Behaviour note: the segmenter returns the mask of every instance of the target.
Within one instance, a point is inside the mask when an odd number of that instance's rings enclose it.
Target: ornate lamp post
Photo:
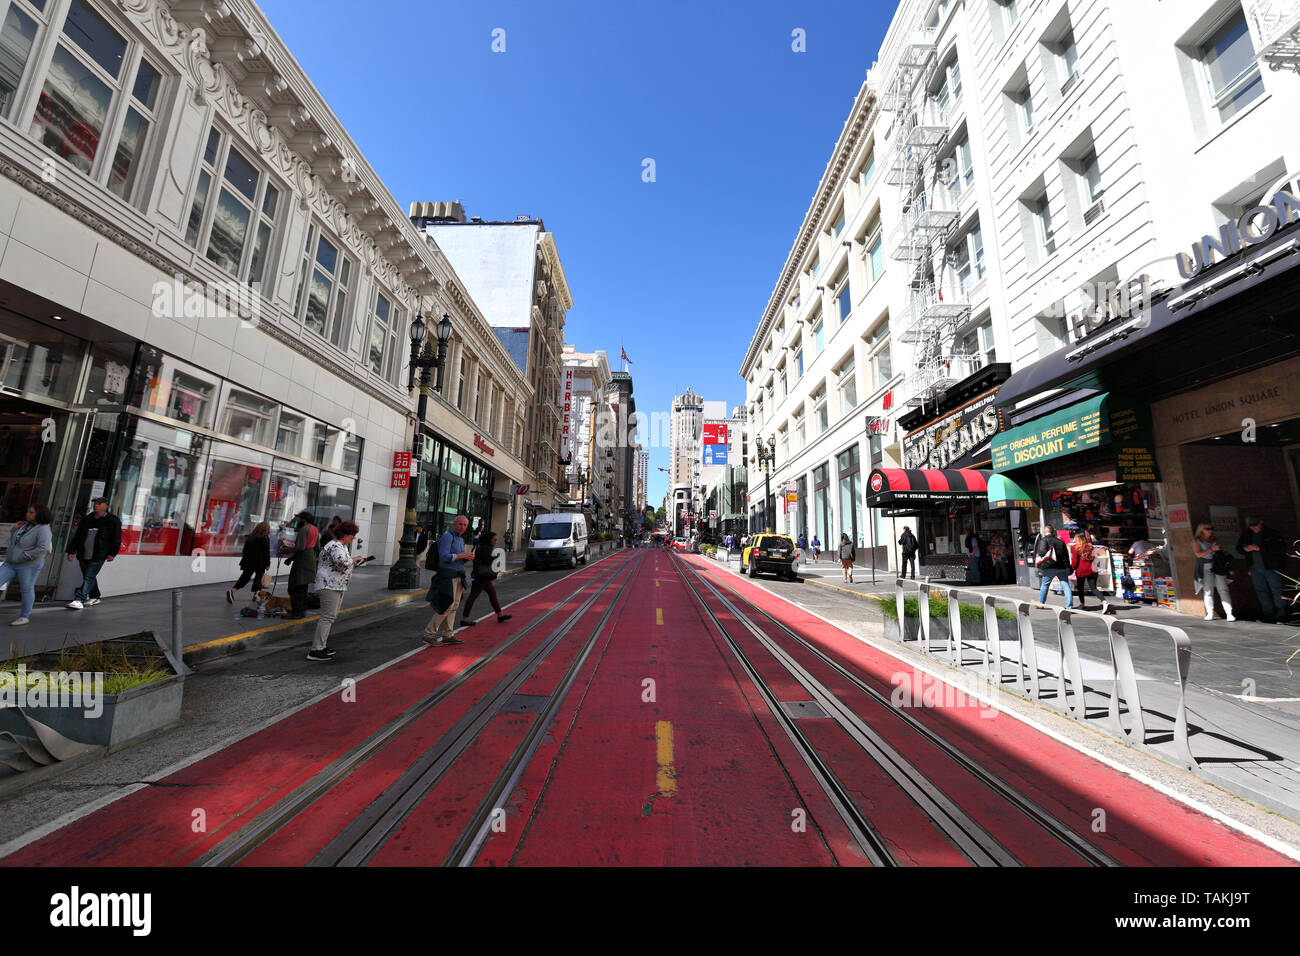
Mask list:
[[[449,316],[445,314],[433,329],[438,344],[436,355],[431,351],[427,337],[428,327],[419,314],[409,329],[411,344],[408,377],[408,391],[416,388],[416,371],[420,370],[420,388],[412,446],[412,460],[416,473],[415,479],[408,481],[403,535],[399,543],[399,559],[390,569],[387,589],[406,590],[420,587],[420,576],[415,554],[418,493],[418,470],[423,441],[423,429],[433,369],[438,372],[434,390],[441,392],[443,383],[443,372],[448,346],[454,330]]]
[[[760,463],[763,469],[765,478],[765,495],[763,509],[765,531],[771,532],[774,521],[774,506],[769,510],[771,497],[770,490],[770,471],[774,468],[775,458],[775,442],[774,437],[770,438],[766,444],[760,436],[756,442],[756,448]]]

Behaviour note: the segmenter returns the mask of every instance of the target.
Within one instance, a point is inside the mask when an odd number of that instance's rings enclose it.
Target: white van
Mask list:
[[[539,515],[535,518],[525,557],[525,567],[530,570],[564,564],[571,568],[587,561],[588,534],[584,515],[576,513],[549,513]]]

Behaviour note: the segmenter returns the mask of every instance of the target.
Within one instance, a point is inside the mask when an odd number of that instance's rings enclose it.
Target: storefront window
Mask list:
[[[858,546],[865,546],[862,537],[862,502],[860,492],[860,476],[859,449],[856,444],[836,457],[839,476],[841,531],[849,535],[851,540]]]
[[[153,348],[141,348],[139,357],[140,371],[137,380],[138,405],[146,410],[191,425],[211,428],[213,408],[217,394],[217,379],[205,377],[200,370],[183,364]]]
[[[821,542],[824,548],[828,546],[832,528],[828,489],[830,483],[829,476],[829,466],[825,464],[814,470],[813,510],[814,532]]]
[[[306,421],[303,416],[292,413],[287,410],[282,410],[279,420],[275,445],[275,451],[286,454],[301,457],[303,450],[303,439],[306,426]]]
[[[0,332],[0,381],[5,389],[66,401],[71,401],[80,365],[80,350],[76,341],[34,323],[29,323],[22,331],[14,336]]]
[[[448,448],[443,466],[444,471],[452,475],[459,476],[464,476],[466,463],[464,455]]]
[[[271,434],[276,434],[275,426],[278,404],[251,393],[231,388],[228,392],[221,414],[218,430],[231,437],[256,444],[270,446]]]
[[[311,509],[318,517],[318,521],[327,524],[335,515],[345,520],[352,520],[354,516],[355,498],[355,479],[326,473],[322,473],[318,481],[310,484]]]
[[[291,523],[295,515],[308,508],[310,495],[309,478],[301,467],[277,459],[273,466],[267,497],[266,518],[274,532]]]
[[[203,458],[204,440],[185,430],[171,428],[149,420],[130,418],[128,427],[133,431],[119,455],[109,508],[122,519],[122,554],[189,555],[195,546],[194,520],[200,488],[200,466]]]
[[[231,556],[241,554],[245,536],[263,518],[269,470],[266,466],[213,458],[209,466],[202,510],[194,545],[210,555]],[[226,446],[225,451],[240,454],[242,450]]]
[[[96,343],[92,348],[92,360],[90,374],[81,398],[82,405],[120,405],[125,403],[130,382],[130,376],[135,359],[135,346],[131,343]]]

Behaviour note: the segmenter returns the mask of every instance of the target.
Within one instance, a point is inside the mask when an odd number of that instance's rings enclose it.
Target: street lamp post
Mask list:
[[[766,445],[760,436],[756,442],[757,454],[765,475],[765,495],[763,507],[765,530],[771,532],[771,524],[774,524],[774,506],[769,510],[771,500],[770,487],[770,471],[774,468],[775,454],[775,440],[771,437]],[[771,521],[767,521],[770,515]]]
[[[441,393],[443,382],[443,372],[448,346],[454,330],[449,316],[444,314],[433,330],[438,344],[436,355],[430,352],[427,336],[429,329],[419,314],[409,329],[411,343],[408,377],[408,392],[416,387],[416,371],[420,370],[420,387],[412,446],[412,464],[415,475],[413,480],[408,479],[403,535],[399,543],[399,560],[389,569],[388,590],[410,590],[420,586],[420,574],[416,559],[416,533],[419,469],[423,439],[423,429],[433,369],[438,373],[433,389]]]

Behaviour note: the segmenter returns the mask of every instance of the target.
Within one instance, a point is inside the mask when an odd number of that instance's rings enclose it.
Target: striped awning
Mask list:
[[[883,506],[897,503],[960,498],[986,498],[988,489],[988,480],[993,471],[969,469],[901,469],[879,468],[872,471],[868,481],[867,495],[873,506]]]

